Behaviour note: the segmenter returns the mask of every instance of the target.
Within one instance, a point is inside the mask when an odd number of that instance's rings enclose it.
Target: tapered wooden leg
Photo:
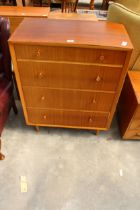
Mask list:
[[[37,132],[39,132],[39,126],[35,126],[36,133]]]
[[[97,131],[96,129],[95,134],[98,135],[100,131],[98,129]]]
[[[5,157],[1,152],[1,137],[0,140],[0,160],[4,160],[5,158]]]

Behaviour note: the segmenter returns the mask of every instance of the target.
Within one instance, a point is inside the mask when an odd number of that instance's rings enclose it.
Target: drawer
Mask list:
[[[131,130],[127,131],[123,137],[125,139],[135,139],[136,141],[136,139],[139,140],[140,140],[140,130]]]
[[[28,119],[30,123],[42,125],[59,126],[73,127],[98,128],[105,128],[106,126],[109,114],[101,113],[86,112],[78,111],[72,111],[60,110],[34,109],[27,109],[28,115]]]
[[[131,129],[140,130],[140,118],[138,119],[133,119],[129,127],[129,129]]]
[[[17,44],[16,46],[15,44],[15,48],[17,59],[24,59],[43,60],[62,61],[80,62],[85,63],[89,62],[94,63],[113,64],[123,65],[125,60],[126,54],[127,53],[123,51],[107,50],[102,49],[84,48],[70,47],[50,46],[35,46],[31,45],[31,46]]]
[[[40,108],[47,108],[64,109],[79,110],[100,111],[109,112],[112,106],[113,101],[115,95],[112,93],[89,92],[85,91],[65,90],[57,89],[37,88],[33,87],[25,87],[24,85],[23,90],[27,107]]]
[[[140,120],[140,105],[137,105],[136,111],[134,115],[133,119]]]
[[[118,82],[120,78],[122,69],[120,68],[104,67],[89,65],[82,65],[66,64],[62,63],[57,64],[41,62],[26,62],[24,61],[20,62],[19,60],[18,65],[19,71],[22,84],[23,85],[37,86],[48,87],[77,89],[96,90],[111,91],[115,91],[118,86]]]

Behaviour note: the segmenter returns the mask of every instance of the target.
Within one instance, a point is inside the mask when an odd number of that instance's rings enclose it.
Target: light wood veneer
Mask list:
[[[118,111],[119,126],[120,128],[121,134],[124,140],[125,139],[139,139],[140,141],[140,73],[137,71],[129,71],[127,76],[125,82],[121,95],[119,102]]]
[[[0,6],[0,16],[7,17],[9,18],[10,24],[10,30],[12,34],[15,30],[23,20],[25,17],[40,18],[47,18],[50,11],[50,7],[31,7],[15,6]]]
[[[63,127],[102,130],[107,130],[110,126],[126,74],[129,61],[133,47],[125,29],[122,25],[118,24],[102,22],[59,20],[48,20],[36,19],[35,23],[32,19],[24,20],[20,25],[10,39],[9,44],[15,71],[16,78],[26,121],[28,125]],[[128,43],[123,47],[123,42]]]

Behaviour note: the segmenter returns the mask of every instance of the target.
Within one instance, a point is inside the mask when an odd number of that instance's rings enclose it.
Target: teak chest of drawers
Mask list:
[[[139,139],[140,141],[140,72],[136,71],[129,71],[125,81],[119,102],[118,109],[118,115],[119,125],[122,137],[124,138],[122,139]]]
[[[40,18],[47,18],[50,11],[50,7],[31,7],[15,6],[0,6],[0,16],[7,17],[9,18],[10,24],[10,30],[11,34],[12,34],[23,20],[25,17]]]
[[[129,61],[131,54],[133,48],[126,31],[123,25],[103,22],[80,21],[60,20],[46,20],[36,19],[36,22],[31,19],[25,19],[10,38],[9,42],[16,78],[27,125],[62,127],[102,130],[107,130],[110,126],[126,74]]]

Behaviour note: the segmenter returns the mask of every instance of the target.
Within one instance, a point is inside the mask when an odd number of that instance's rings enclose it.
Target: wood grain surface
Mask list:
[[[131,42],[127,33],[123,25],[115,23],[111,23],[103,21],[94,22],[88,21],[57,20],[45,19],[27,19],[25,18],[20,25],[16,31],[10,39],[10,42],[20,43],[21,41],[24,45],[26,43],[30,44],[34,43],[42,45],[56,45],[79,46],[93,47],[97,46],[101,48],[106,48],[119,49],[127,51],[133,49]],[[122,45],[126,42],[126,46]]]
[[[85,21],[36,19],[36,22],[32,19],[24,19],[20,25],[10,38],[9,43],[12,58],[14,65],[14,69],[23,108],[27,125],[42,126],[67,127],[74,128],[104,130],[109,129],[114,115],[120,94],[128,68],[129,62],[133,47],[126,31],[123,25],[110,23]]]

